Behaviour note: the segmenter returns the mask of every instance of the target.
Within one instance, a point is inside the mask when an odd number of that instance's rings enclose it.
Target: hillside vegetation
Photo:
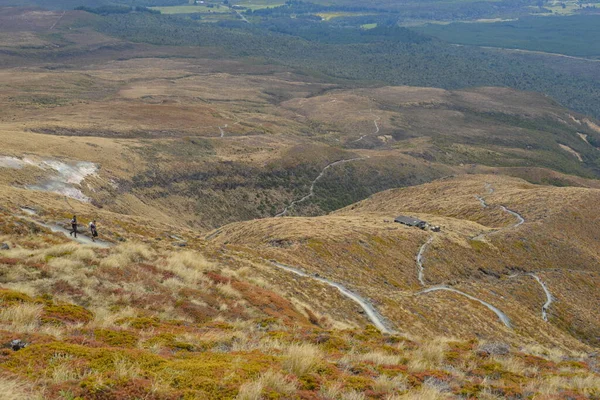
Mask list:
[[[579,15],[574,16],[555,18],[540,17],[524,18],[517,21],[490,23],[458,23],[446,25],[428,25],[417,30],[453,43],[482,46],[489,46],[530,50],[592,58],[600,58],[600,48],[597,43],[591,42],[587,39],[587,34],[598,35],[594,31],[598,29],[599,15]]]
[[[192,231],[179,229],[180,239],[188,240],[187,249],[176,250],[168,242],[149,240],[166,228],[147,221],[144,232],[121,230],[123,237],[141,239],[105,249],[80,245],[37,226],[15,209],[5,208],[0,215],[1,241],[9,244],[10,249],[0,251],[0,335],[4,344],[16,339],[28,344],[21,350],[4,349],[0,361],[2,388],[13,398],[137,398],[162,399],[199,398],[396,399],[477,397],[486,399],[548,396],[563,398],[597,398],[600,394],[600,377],[593,349],[579,340],[594,342],[592,336],[581,336],[586,329],[597,330],[592,304],[597,303],[598,272],[575,259],[564,269],[558,254],[528,253],[546,268],[525,264],[515,271],[539,271],[554,296],[548,323],[538,316],[543,296],[530,278],[509,278],[490,261],[484,273],[460,271],[460,262],[476,264],[481,252],[497,251],[501,258],[520,257],[514,241],[542,243],[561,231],[578,242],[598,238],[597,221],[575,232],[567,229],[580,221],[559,223],[565,214],[552,198],[567,200],[564,205],[599,194],[595,190],[545,188],[495,176],[472,176],[378,195],[329,217],[268,219],[227,226],[205,240],[195,239]],[[446,282],[496,304],[511,317],[511,328],[503,327],[491,312],[476,302],[451,294],[419,294],[414,256],[428,233],[383,221],[401,211],[421,216],[444,227],[425,257],[427,284]],[[294,277],[268,260],[276,260],[344,284],[369,299],[394,328],[383,335],[357,309],[357,305],[339,291],[310,277]],[[512,218],[495,207],[502,203],[522,212],[527,220],[523,228],[512,228]],[[476,248],[463,243],[474,232],[501,229]],[[116,224],[118,216],[101,212],[107,228]],[[490,205],[485,211],[471,193],[479,191]],[[485,183],[493,186],[495,194],[486,194]],[[531,233],[544,227],[541,239]],[[452,320],[446,318],[449,306],[454,311]],[[58,217],[46,212],[45,221]],[[588,291],[581,278],[592,284]]]
[[[254,4],[252,13],[239,8],[221,10],[209,22],[205,15],[162,15],[137,7],[174,6],[172,1],[134,0],[118,4],[81,1],[94,12],[10,7],[0,11],[0,398],[14,400],[228,399],[257,400],[599,399],[600,288],[600,134],[597,63],[560,57],[453,46],[422,34],[382,22],[386,16],[396,25],[395,3],[382,0],[325,22],[310,13],[316,10],[332,13],[349,5],[342,0],[326,4],[291,3],[262,11],[272,0]],[[530,1],[474,2],[469,10],[511,12],[530,8]],[[397,216],[420,218],[436,229],[421,229],[393,222]],[[464,2],[437,3],[444,17],[464,9]],[[377,23],[355,15],[379,6]],[[88,223],[95,221],[100,237],[93,242]],[[415,12],[423,11],[421,3],[402,3]],[[69,231],[75,214],[80,234]]]

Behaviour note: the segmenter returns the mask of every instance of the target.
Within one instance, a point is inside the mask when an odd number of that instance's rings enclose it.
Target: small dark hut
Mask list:
[[[421,229],[425,229],[428,225],[427,222],[412,217],[404,216],[399,216],[395,218],[394,222],[400,223],[409,226],[413,227],[417,227]]]

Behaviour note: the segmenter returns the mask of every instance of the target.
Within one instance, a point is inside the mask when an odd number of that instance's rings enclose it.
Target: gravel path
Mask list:
[[[300,199],[294,201],[287,206],[285,208],[281,213],[275,215],[275,217],[281,217],[287,214],[288,211],[296,205],[301,203],[305,201],[314,195],[314,188],[316,184],[324,175],[328,169],[334,166],[354,161],[363,160],[367,157],[358,157],[356,158],[341,160],[331,163],[324,167],[320,174],[312,181],[308,194]]]
[[[510,320],[507,315],[496,307],[480,299],[456,289],[444,286],[437,286],[425,289],[417,294],[423,294],[432,292],[437,291],[447,291],[459,294],[471,300],[476,301],[483,305],[492,311],[497,315],[500,320],[506,327],[511,328]]]
[[[366,137],[371,135],[375,135],[379,133],[380,129],[378,125],[378,121],[382,118],[380,117],[376,117],[373,121],[376,129],[374,133],[362,135],[359,139],[353,141],[353,144],[362,140]],[[375,116],[372,112],[371,110],[371,115]]]
[[[416,260],[417,260],[418,275],[418,279],[422,286],[427,286],[425,283],[424,279],[424,275],[423,256],[426,249],[432,242],[434,238],[432,235],[426,242],[426,243],[422,245],[418,252]]]
[[[548,322],[548,317],[547,312],[552,303],[554,299],[546,284],[543,282],[539,276],[533,273],[527,273],[526,275],[533,277],[540,285],[544,291],[546,298],[546,302],[543,304],[541,314],[544,321]],[[509,278],[513,278],[522,276],[518,274],[509,276]]]
[[[342,295],[350,299],[359,305],[364,311],[367,317],[380,332],[390,334],[394,332],[387,325],[383,318],[371,304],[363,297],[351,291],[344,286],[338,283],[316,275],[311,275],[304,272],[297,268],[292,267],[275,261],[270,261],[274,266],[302,277],[310,278],[326,284],[339,290]]]
[[[107,242],[97,238],[95,242],[88,237],[80,233],[76,238],[70,235],[70,230],[66,229],[60,225],[54,224],[50,224],[44,223],[28,217],[21,217],[21,218],[40,226],[47,228],[56,233],[61,233],[71,240],[86,245],[104,248],[108,248],[114,246],[111,242]],[[21,207],[21,210],[25,212],[30,215],[38,215],[33,209],[26,207]]]

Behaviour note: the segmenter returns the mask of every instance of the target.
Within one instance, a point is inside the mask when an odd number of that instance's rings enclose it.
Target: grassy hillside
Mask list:
[[[0,102],[5,112],[0,118],[0,136],[4,145],[1,157],[46,159],[69,163],[90,162],[98,169],[98,177],[86,180],[80,191],[96,206],[124,214],[181,222],[186,226],[206,231],[231,222],[274,216],[287,209],[286,215],[321,215],[359,201],[382,190],[424,183],[447,175],[478,172],[495,172],[518,176],[540,184],[592,186],[599,173],[599,126],[591,118],[566,110],[545,96],[506,89],[484,88],[456,91],[408,87],[386,87],[346,88],[347,82],[332,82],[328,77],[308,75],[279,65],[266,66],[262,61],[215,59],[215,49],[127,45],[105,35],[88,35],[78,30],[64,37],[78,44],[66,45],[80,48],[69,59],[72,65],[31,63],[29,67],[4,68]],[[46,170],[30,165],[25,169],[1,168],[0,180],[16,188],[38,186],[52,175]],[[80,50],[89,47],[99,50],[89,52]]]
[[[37,398],[259,399],[266,398],[323,399],[433,399],[475,397],[485,399],[538,396],[596,398],[600,393],[600,378],[593,346],[584,344],[598,329],[593,303],[597,302],[597,254],[579,254],[596,261],[573,260],[563,269],[558,248],[555,254],[535,249],[543,243],[546,249],[555,247],[555,235],[564,234],[574,243],[597,239],[597,221],[589,220],[598,190],[545,188],[498,176],[468,176],[404,190],[382,193],[330,217],[265,219],[226,226],[204,241],[187,229],[136,219],[121,220],[119,215],[100,210],[102,237],[117,229],[126,242],[106,249],[76,244],[39,226],[35,221],[61,221],[60,202],[37,210],[38,216],[29,217],[4,197],[0,214],[0,241],[10,248],[0,251],[0,339],[3,344],[17,339],[28,345],[21,350],[3,349],[0,359],[0,380],[4,393],[14,399]],[[425,255],[427,284],[443,282],[495,304],[510,316],[512,328],[504,327],[486,307],[452,293],[418,294],[414,256],[430,233],[383,221],[401,213],[412,213],[444,227]],[[525,272],[537,269],[556,299],[549,309],[549,322],[543,321],[539,314],[544,294],[532,277],[508,277],[486,253],[495,250],[502,260],[523,259],[515,239],[529,248],[528,256],[538,263],[507,270]],[[393,327],[393,333],[380,333],[353,300],[313,277],[328,278],[367,298]],[[512,228],[512,217],[498,208],[499,203],[519,211],[527,218],[522,228]],[[272,259],[317,274],[298,277],[273,265]],[[468,236],[493,229],[507,229],[491,235],[478,245],[468,245]],[[187,242],[187,248],[174,247],[167,238],[169,229]],[[469,267],[481,258],[489,261],[484,271]],[[491,208],[484,211],[473,193],[483,195]],[[574,207],[583,218],[564,219]],[[462,262],[471,272],[461,272],[456,263]],[[79,213],[83,223],[91,209]]]
[[[598,193],[597,189],[563,188],[548,188],[531,185],[517,179],[471,175],[441,180],[425,185],[384,192],[328,216],[314,219],[289,218],[244,222],[223,227],[209,236],[211,244],[250,254],[262,260],[274,260],[287,265],[295,266],[335,281],[344,283],[357,292],[368,295],[393,325],[409,332],[450,332],[454,335],[468,335],[477,325],[477,332],[508,337],[517,334],[531,335],[539,340],[565,340],[568,335],[597,346],[597,316],[592,304],[599,301],[593,291],[598,278],[595,266],[600,255],[593,246],[600,236],[597,230],[597,217],[593,209]],[[425,287],[449,285],[470,294],[475,294],[504,311],[513,322],[516,331],[507,330],[479,305],[465,301],[462,307],[475,307],[469,312],[455,312],[452,320],[443,320],[444,308],[436,299],[413,296],[424,285],[418,281],[416,255],[430,237],[433,241],[425,247]],[[550,311],[552,334],[546,333],[549,325],[537,325],[544,292],[533,290],[535,281],[527,273],[539,274],[552,290],[560,305]],[[442,227],[442,233],[430,233],[392,223],[395,217],[402,214],[415,216]],[[525,224],[512,228],[516,221],[502,206],[518,211],[525,218]],[[583,320],[576,323],[568,315],[571,309],[579,308]],[[568,288],[576,287],[585,295],[572,297]],[[483,209],[476,196],[484,197],[488,205]],[[523,293],[525,283],[532,291]],[[425,319],[422,315],[437,315]]]

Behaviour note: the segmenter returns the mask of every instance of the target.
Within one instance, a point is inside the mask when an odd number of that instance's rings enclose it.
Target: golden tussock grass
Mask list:
[[[280,372],[269,370],[259,376],[259,380],[264,387],[271,389],[282,395],[290,395],[296,391],[297,387],[295,382],[291,381],[285,376]]]
[[[341,394],[340,399],[341,400],[366,400],[366,397],[364,393],[357,391],[352,390]]]
[[[410,353],[408,365],[409,370],[415,372],[434,369],[438,369],[444,360],[444,354],[448,347],[447,343],[452,340],[444,338],[440,338],[423,344],[415,350]]]
[[[11,378],[5,377],[0,374],[0,397],[4,400],[42,400],[43,398],[40,394],[35,392],[30,388],[26,385],[21,382]]]
[[[141,373],[141,370],[138,364],[119,355],[114,355],[113,360],[114,370],[117,377],[123,379],[134,379],[139,377]]]
[[[582,360],[586,359],[586,353],[574,351],[570,351],[564,350],[560,348],[550,348],[537,344],[531,344],[522,347],[522,351],[526,353],[545,358],[556,363],[563,361],[567,358]]]
[[[285,352],[284,359],[282,365],[284,369],[299,376],[303,375],[315,369],[323,359],[322,351],[316,346],[306,343],[301,344],[293,344],[289,346]]]
[[[25,333],[36,331],[39,326],[41,314],[42,314],[43,306],[39,304],[23,303],[9,306],[1,309],[0,312],[0,323],[7,326],[8,330]]]
[[[232,352],[242,352],[240,351],[248,352],[258,350],[266,354],[272,354],[270,355],[281,353],[286,347],[286,345],[277,339],[264,338],[247,334],[234,341],[232,345]]]
[[[524,362],[517,358],[508,356],[508,357],[496,356],[491,359],[500,364],[504,370],[518,375],[525,376],[533,376],[538,375],[539,371],[536,367],[532,366],[527,366]]]
[[[123,267],[131,263],[137,263],[153,259],[155,253],[152,249],[145,245],[140,243],[127,243],[119,245],[114,248],[110,256],[103,259],[100,264],[101,266],[114,267],[114,268]]]
[[[94,319],[88,323],[88,326],[94,328],[112,328],[117,326],[116,321],[126,318],[131,317],[135,317],[137,313],[133,308],[129,307],[125,307],[117,311],[114,311],[104,307],[94,307],[89,309],[91,310],[94,316]]]
[[[359,362],[370,362],[376,365],[396,365],[400,364],[401,360],[401,356],[392,355],[379,351],[372,351],[370,352],[361,354],[357,353],[350,353],[342,357],[339,362],[342,365],[349,367]]]
[[[262,392],[264,387],[261,381],[255,381],[253,382],[248,382],[242,385],[239,389],[238,396],[237,394],[236,400],[262,400]]]
[[[51,269],[53,274],[59,273],[60,274],[65,274],[71,271],[74,271],[83,267],[85,265],[81,261],[68,258],[58,257],[57,258],[53,258],[48,261],[48,265]]]
[[[219,284],[215,286],[215,287],[220,294],[227,298],[237,299],[241,299],[243,297],[241,293],[232,287],[231,284]]]
[[[212,263],[206,260],[200,253],[188,251],[172,253],[165,261],[163,268],[175,274],[184,282],[188,284],[196,284],[202,281],[205,281],[204,272],[213,270],[217,267]]]
[[[76,243],[68,243],[60,245],[54,246],[45,249],[41,249],[37,251],[37,256],[40,257],[39,261],[43,261],[50,257],[61,257],[67,255],[71,255],[79,249],[80,245]]]
[[[51,367],[48,373],[50,379],[53,383],[58,384],[69,381],[73,380],[77,380],[81,378],[81,376],[70,364],[74,358],[70,355],[57,353],[50,359],[50,363]]]
[[[423,386],[419,389],[399,396],[395,395],[388,398],[388,400],[438,400],[454,398],[454,396],[448,393],[444,393],[433,387],[427,386]]]
[[[592,395],[596,396],[600,395],[600,377],[596,375],[576,376],[556,376],[554,375],[533,380],[527,384],[526,389],[541,395],[552,396],[556,396],[566,390],[578,391],[588,396]]]
[[[329,400],[335,400],[339,399],[342,393],[343,384],[340,382],[333,382],[328,385],[322,386],[319,393],[324,399]]]
[[[375,379],[373,385],[373,390],[388,393],[394,391],[406,391],[408,388],[407,378],[403,375],[399,375],[394,377],[389,377],[385,375],[381,375]]]

